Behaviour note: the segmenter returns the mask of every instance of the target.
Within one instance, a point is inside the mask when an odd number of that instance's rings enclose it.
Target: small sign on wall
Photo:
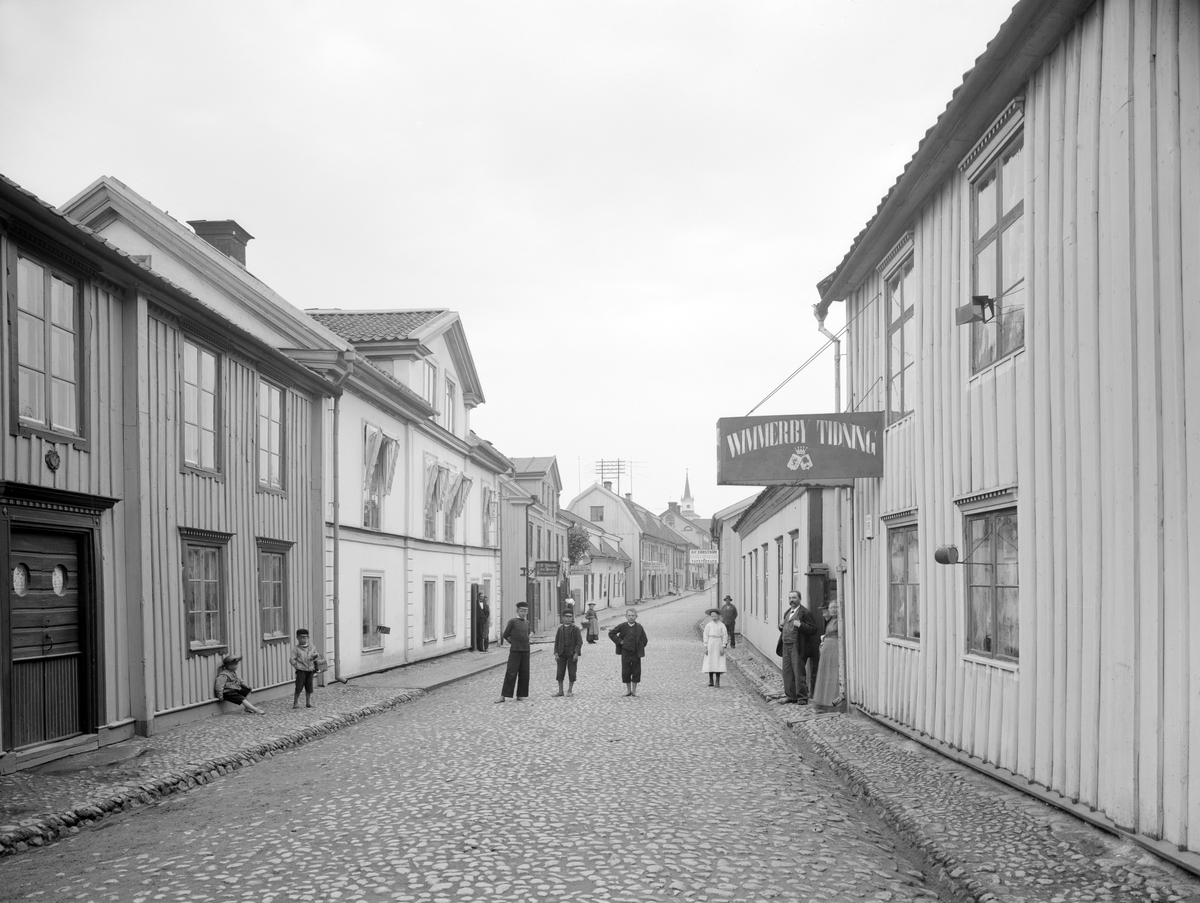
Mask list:
[[[873,531],[874,519],[872,514],[866,514],[864,521],[864,539],[873,539]]]

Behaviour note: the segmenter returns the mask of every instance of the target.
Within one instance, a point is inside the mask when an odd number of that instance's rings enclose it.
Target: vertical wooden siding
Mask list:
[[[288,642],[263,643],[258,605],[256,537],[294,542],[288,557],[287,580],[289,629],[293,630],[313,612],[306,557],[320,553],[324,537],[314,527],[309,484],[317,476],[312,459],[310,417],[319,416],[310,397],[287,389],[285,495],[257,491],[256,452],[256,372],[237,354],[221,353],[222,455],[223,480],[180,471],[179,406],[177,362],[181,333],[175,326],[153,316],[146,321],[149,338],[149,450],[147,496],[149,501],[154,639],[158,653],[152,710],[159,712],[210,700],[219,656],[189,654],[183,598],[180,526],[235,534],[225,550],[226,631],[230,650],[245,657],[240,672],[255,687],[275,685],[290,677]]]
[[[1200,338],[1200,9],[1188,0],[1103,0],[1092,7],[1028,80],[1024,117],[1028,304],[1025,350],[977,376],[969,373],[969,329],[953,325],[953,310],[969,295],[969,187],[959,174],[942,186],[912,223],[917,306],[916,411],[886,432],[884,480],[858,482],[854,497],[853,694],[856,702],[1103,811],[1121,825],[1197,851],[1200,841],[1187,830],[1200,813],[1200,670],[1190,667],[1190,651],[1200,647],[1200,618],[1190,618],[1189,599],[1200,596],[1200,523],[1200,362],[1185,357],[1186,343]],[[963,568],[939,567],[931,559],[936,545],[962,542],[962,517],[953,500],[962,495],[1016,484],[1020,522],[1021,660],[1016,672],[966,660]],[[918,509],[923,635],[918,649],[886,642],[887,544],[879,514]],[[882,281],[873,275],[848,298],[851,403],[864,410],[885,408],[886,330]],[[874,540],[863,537],[867,516],[874,521]]]

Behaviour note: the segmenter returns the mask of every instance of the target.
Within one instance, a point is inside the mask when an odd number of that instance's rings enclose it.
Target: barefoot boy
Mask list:
[[[563,686],[564,676],[569,676],[569,685],[565,695],[573,697],[573,688],[577,678],[577,663],[582,650],[582,637],[579,629],[574,626],[574,616],[570,607],[562,611],[560,625],[555,638],[554,654],[557,665],[556,676],[558,691],[555,696],[560,697],[564,696]]]

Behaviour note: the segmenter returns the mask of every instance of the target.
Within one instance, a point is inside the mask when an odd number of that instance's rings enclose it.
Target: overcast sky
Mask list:
[[[598,458],[630,460],[634,498],[656,512],[681,496],[686,470],[702,515],[754,494],[754,488],[715,486],[715,421],[745,414],[824,343],[811,312],[817,282],[833,270],[1011,8],[1013,0],[731,2],[634,0],[518,2],[83,2],[0,0],[0,172],[46,200],[60,205],[103,173],[120,179],[179,220],[233,218],[257,238],[248,247],[247,267],[299,308],[450,308],[461,313],[487,401],[472,415],[472,427],[509,456],[556,455],[564,481],[563,504],[593,481]],[[833,410],[832,356],[828,350],[757,413],[819,413]],[[844,319],[838,304],[828,320],[836,331]]]

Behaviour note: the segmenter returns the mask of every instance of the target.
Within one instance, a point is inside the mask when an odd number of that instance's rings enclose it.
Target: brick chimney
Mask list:
[[[631,501],[632,499],[632,492],[628,492],[624,494],[626,499]]]
[[[608,491],[612,491],[612,481],[603,481],[603,488]]]
[[[679,513],[679,502],[669,502],[669,512],[677,514]]]
[[[196,234],[222,253],[245,266],[246,262],[246,244],[254,237],[233,220],[223,220],[217,221],[197,220],[188,222]]]

